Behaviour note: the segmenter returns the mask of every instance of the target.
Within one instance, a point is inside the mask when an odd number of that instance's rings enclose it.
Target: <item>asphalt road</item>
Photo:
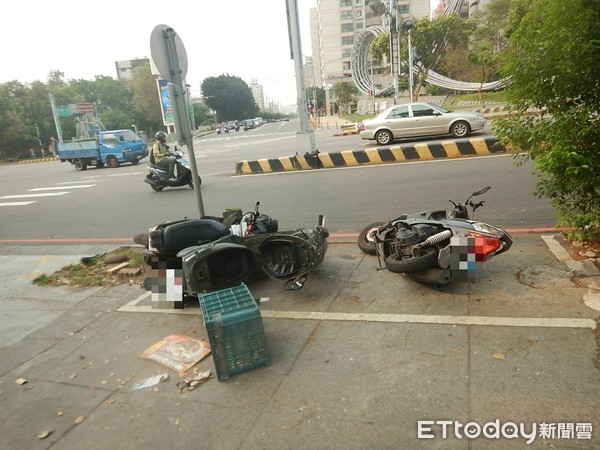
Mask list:
[[[493,187],[483,198],[487,204],[477,212],[476,218],[508,228],[551,227],[555,224],[552,210],[547,201],[533,197],[535,179],[531,174],[531,166],[516,167],[511,156],[478,157],[465,159],[262,175],[234,176],[234,163],[242,159],[294,154],[296,135],[293,122],[284,122],[245,132],[206,136],[195,141],[194,148],[202,181],[202,195],[206,214],[219,215],[225,208],[238,207],[248,212],[260,200],[262,212],[279,219],[281,229],[314,225],[319,214],[325,214],[330,231],[335,234],[356,233],[366,224],[408,212],[449,207],[448,199],[463,200],[473,191],[488,185]],[[115,169],[105,168],[78,172],[67,163],[12,164],[0,166],[0,211],[0,241],[94,239],[125,240],[161,221],[199,215],[194,194],[187,186],[155,193],[144,181],[145,160],[137,166],[125,165]],[[354,149],[363,144],[357,136],[334,138],[330,130],[316,132],[317,145],[330,147],[326,151]]]

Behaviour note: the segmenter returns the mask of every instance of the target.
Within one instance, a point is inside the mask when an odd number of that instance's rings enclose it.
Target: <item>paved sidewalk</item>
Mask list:
[[[29,283],[34,276],[104,250],[107,246],[49,247],[0,247],[1,327],[0,363],[0,449],[206,448],[211,449],[407,449],[430,448],[468,449],[559,448],[600,448],[600,375],[594,331],[599,314],[600,274],[590,260],[574,261],[559,236],[517,235],[512,250],[490,261],[488,278],[477,284],[434,289],[377,268],[376,258],[362,254],[353,242],[331,242],[325,261],[310,276],[303,290],[284,292],[282,283],[266,279],[248,285],[255,297],[264,299],[260,305],[271,362],[223,381],[211,380],[189,392],[177,393],[178,374],[155,362],[138,358],[139,353],[168,335],[180,334],[207,339],[197,301],[187,302],[184,310],[151,310],[149,297],[137,286],[106,288],[41,288]],[[133,383],[167,371],[170,379],[154,387],[132,391]],[[210,355],[197,365],[201,370],[215,370]],[[508,423],[525,424],[515,432]],[[460,425],[471,423],[466,432]]]

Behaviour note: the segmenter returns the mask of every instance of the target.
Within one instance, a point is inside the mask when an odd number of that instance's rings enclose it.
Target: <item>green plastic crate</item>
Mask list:
[[[269,364],[269,356],[259,309],[246,285],[242,283],[236,287],[199,295],[198,296],[210,342],[213,361],[215,365],[218,380],[224,380],[236,374],[261,365]]]

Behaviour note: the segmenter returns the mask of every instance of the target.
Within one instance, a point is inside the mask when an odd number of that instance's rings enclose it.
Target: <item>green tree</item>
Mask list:
[[[349,113],[350,113],[349,109],[351,104],[355,102],[359,91],[353,83],[349,82],[341,82],[333,85],[333,92],[336,97],[338,101],[344,108]]]
[[[375,37],[371,43],[369,49],[371,53],[372,59],[381,62],[390,61],[390,36],[389,32],[384,32]]]
[[[443,63],[447,48],[455,48],[466,47],[472,34],[475,29],[476,25],[475,21],[461,19],[456,13],[448,16],[444,16],[431,20],[424,18],[417,20],[414,25],[412,31],[412,43],[414,50],[414,55],[418,71],[416,79],[417,83],[411,96],[417,101],[420,90],[426,79],[429,70],[435,70]]]
[[[305,90],[306,95],[306,99],[310,101],[316,101],[316,105],[318,109],[323,110],[325,109],[325,92],[323,88],[310,87]],[[261,117],[266,118],[262,114]]]
[[[195,121],[197,127],[201,125],[210,125],[214,124],[214,118],[209,108],[205,104],[201,103],[193,103],[192,105],[194,113],[194,117]]]
[[[140,66],[133,76],[131,86],[133,97],[133,120],[140,130],[144,130],[148,131],[148,135],[152,135],[154,131],[162,129],[163,124],[161,108],[156,79],[151,73],[150,64],[143,65],[145,66]]]
[[[23,137],[28,134],[26,122],[24,122],[18,108],[21,99],[25,95],[26,87],[22,84],[15,80],[0,85],[0,135],[3,137],[0,140],[0,152],[4,159],[9,159],[16,158],[24,152],[28,143]]]
[[[482,104],[482,108],[486,106],[483,97],[482,88],[483,83],[498,79],[501,62],[501,54],[508,46],[508,41],[505,32],[511,7],[512,0],[491,0],[483,11],[476,16],[477,26],[474,32],[470,45],[470,49],[467,61],[472,68],[473,80],[481,83],[478,93]]]
[[[255,101],[250,88],[240,77],[223,74],[217,77],[207,77],[201,84],[201,90],[204,97],[205,104],[210,108],[216,111],[218,122],[256,117],[259,109]]]
[[[600,56],[600,2],[583,0],[560,2],[553,0],[532,0],[527,10],[519,1],[520,14],[512,15],[510,46],[505,55],[504,76],[510,76],[511,83],[506,94],[518,113],[497,123],[495,128],[501,141],[506,145],[514,145],[529,153],[520,157],[519,162],[532,158],[538,178],[535,194],[549,198],[559,216],[559,224],[585,228],[600,237],[600,73],[597,66]],[[525,114],[530,107],[541,111],[541,116],[535,117]]]

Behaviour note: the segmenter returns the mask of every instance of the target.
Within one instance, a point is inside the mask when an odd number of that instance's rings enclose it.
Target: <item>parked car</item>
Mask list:
[[[476,113],[464,111],[457,111],[453,112],[435,104],[423,102],[416,102],[392,106],[373,118],[363,120],[360,127],[360,134],[362,139],[374,140],[381,145],[387,145],[400,138],[450,134],[457,138],[464,138],[472,132],[484,129],[486,119],[481,115]]]
[[[227,133],[232,130],[235,130],[236,128],[236,121],[227,121],[222,124],[224,132]]]

